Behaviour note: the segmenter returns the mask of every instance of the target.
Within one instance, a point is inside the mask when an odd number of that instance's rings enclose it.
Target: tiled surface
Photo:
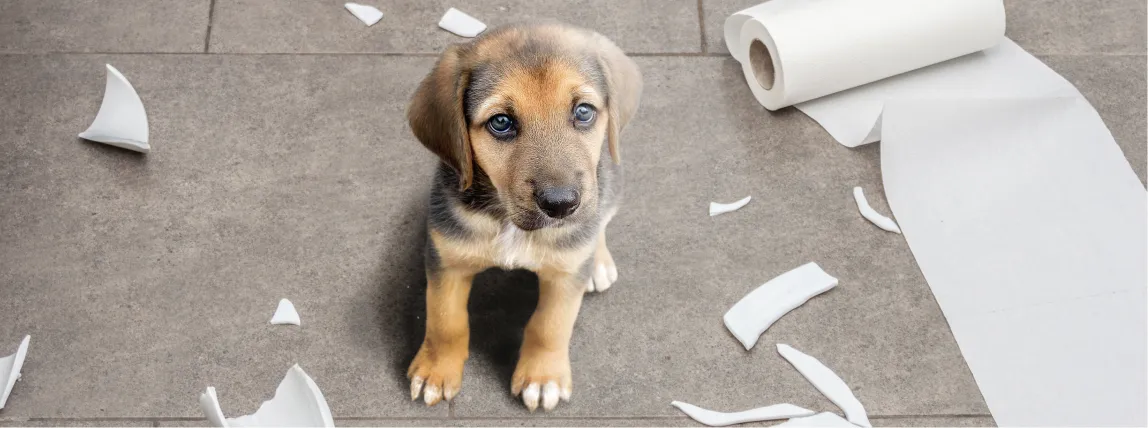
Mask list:
[[[203,52],[208,20],[210,0],[1,0],[0,5],[0,53],[27,52]]]
[[[656,427],[703,426],[687,417],[681,417],[631,419],[602,417],[598,418],[521,418],[499,419],[492,418],[480,419],[429,419],[407,418],[373,419],[335,419],[336,427],[427,427],[440,426],[463,427],[467,426],[484,427]],[[31,421],[0,421],[0,427],[69,427],[73,426],[122,427],[199,427],[210,426],[206,420],[200,419],[174,420],[66,420],[51,419]],[[991,427],[995,425],[991,417],[983,416],[968,416],[912,417],[880,417],[870,419],[875,427]],[[743,424],[739,426],[775,426],[779,421]]]
[[[332,0],[215,0],[210,54],[63,54],[58,52],[202,52],[210,0],[0,0],[0,53],[0,82],[0,354],[7,355],[24,334],[34,335],[24,374],[0,416],[0,426],[203,426],[196,398],[208,384],[216,387],[227,415],[249,414],[271,395],[289,366],[298,362],[322,388],[341,426],[694,426],[668,403],[676,399],[719,410],[737,410],[780,401],[828,411],[835,409],[771,349],[784,342],[819,358],[846,379],[880,426],[983,426],[994,424],[903,238],[878,231],[857,216],[847,188],[862,184],[878,211],[887,206],[880,191],[879,144],[849,150],[834,143],[815,123],[792,109],[770,114],[755,104],[731,58],[662,56],[657,53],[697,53],[702,45],[696,0],[464,1],[369,1],[387,14],[377,26],[366,28]],[[508,383],[521,333],[537,291],[529,274],[484,275],[472,301],[473,349],[462,394],[450,408],[410,403],[403,373],[422,335],[421,225],[432,158],[411,138],[402,114],[411,92],[443,46],[462,40],[433,26],[450,5],[492,24],[549,17],[597,28],[640,57],[648,88],[638,118],[624,136],[627,202],[608,232],[622,278],[614,289],[586,299],[573,341],[574,399],[554,412],[530,414],[508,395]],[[1147,173],[1144,3],[1138,2],[1008,0],[1009,35],[1077,85],[1096,106],[1142,181]],[[724,331],[719,315],[753,286],[811,259],[842,280],[840,286],[783,318],[747,353]],[[76,139],[98,109],[108,62],[130,78],[148,108],[154,151],[145,157]],[[753,1],[702,0],[707,51],[722,52],[721,23]],[[291,298],[303,316],[302,328],[265,324],[281,297]],[[751,193],[755,200],[743,210],[711,219],[704,214],[708,201],[733,201]]]
[[[760,0],[702,0],[703,9],[706,45],[707,52],[728,54],[724,39],[724,24],[725,20],[729,15],[754,5],[762,3]]]
[[[299,363],[324,391],[334,413],[343,416],[443,416],[446,406],[429,409],[410,404],[402,370],[419,339],[413,291],[422,287],[420,224],[432,159],[406,131],[402,113],[406,99],[433,59],[373,57],[18,55],[0,59],[0,74],[6,78],[1,98],[23,108],[0,115],[1,236],[0,263],[0,341],[5,344],[25,333],[33,336],[24,376],[3,412],[3,417],[200,417],[197,398],[207,385],[216,387],[226,414],[250,413],[266,400],[292,364]],[[84,129],[99,106],[105,61],[128,75],[148,107],[153,151],[144,156],[76,139],[76,131]],[[304,320],[301,328],[267,324],[280,298],[291,298]]]
[[[992,418],[985,416],[969,416],[959,417],[951,416],[929,417],[918,417],[877,418],[871,421],[875,427],[995,427],[996,425]]]
[[[1146,72],[1146,60],[1144,56],[1061,55],[1057,56],[1042,56],[1041,60],[1070,81],[1079,89],[1098,111],[1141,181],[1145,183],[1148,164],[1148,134],[1146,134],[1145,119],[1148,115],[1147,85],[1145,80]]]
[[[367,28],[343,8],[343,0],[216,0],[215,23],[212,31],[211,52],[376,52],[391,53],[418,52],[437,53],[450,44],[467,41],[437,28],[437,22],[448,8],[455,7],[492,26],[541,19],[555,19],[577,25],[592,27],[613,40],[626,51],[664,53],[697,52],[701,49],[696,0],[577,0],[550,2],[527,0],[380,0],[359,2],[377,7],[384,13],[384,18],[374,26]]]
[[[493,418],[411,419],[336,419],[336,425],[340,427],[406,427],[439,426],[462,427],[471,426],[480,427],[682,427],[705,426],[684,416],[633,419],[605,417],[585,418],[541,417],[529,418],[509,418],[505,419]],[[942,416],[932,417],[911,416],[907,417],[882,417],[870,418],[874,427],[995,427],[994,421],[989,416]],[[207,425],[205,420],[187,420],[185,421],[159,421],[157,426],[170,427],[199,427]],[[776,425],[782,421],[771,421],[743,424],[737,426],[760,427]]]
[[[1146,2],[1139,0],[1084,1],[1078,0],[1005,0],[1007,16],[1006,35],[1034,54],[1126,54],[1145,55],[1147,35],[1146,28]]]
[[[0,419],[0,427],[149,427],[156,426],[156,422],[151,420],[143,419],[86,419],[82,420],[70,419],[47,419],[25,420],[8,420]]]

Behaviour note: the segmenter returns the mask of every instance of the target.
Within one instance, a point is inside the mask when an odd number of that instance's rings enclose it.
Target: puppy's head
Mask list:
[[[418,139],[458,173],[462,190],[470,187],[475,179],[489,180],[512,222],[525,231],[554,226],[594,216],[598,207],[597,168],[605,143],[613,162],[620,162],[618,134],[636,111],[642,87],[638,66],[610,41],[594,32],[555,24],[506,27],[489,32],[469,44],[453,46],[446,51],[416,91],[408,113],[411,128]]]

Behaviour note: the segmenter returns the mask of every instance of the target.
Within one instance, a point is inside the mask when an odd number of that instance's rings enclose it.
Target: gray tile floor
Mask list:
[[[321,386],[340,425],[621,426],[692,425],[668,404],[673,398],[725,411],[784,401],[829,411],[834,408],[768,347],[783,341],[822,359],[850,383],[878,426],[991,426],[992,419],[903,238],[877,231],[857,215],[848,188],[864,185],[876,207],[884,207],[877,145],[850,150],[835,143],[813,122],[792,108],[771,114],[755,104],[720,37],[724,16],[759,0],[432,0],[372,0],[387,16],[367,29],[341,8],[342,0],[0,0],[0,355],[9,353],[24,334],[34,335],[23,377],[0,416],[0,425],[203,425],[196,398],[208,384],[217,387],[226,414],[250,413],[269,396],[289,366],[297,361]],[[638,57],[648,85],[644,104],[623,145],[629,200],[609,230],[622,278],[614,289],[587,299],[573,340],[574,401],[549,414],[530,414],[509,397],[508,382],[521,330],[537,292],[530,275],[494,273],[482,277],[472,300],[473,350],[461,396],[449,406],[426,407],[410,402],[403,372],[421,338],[421,229],[432,158],[411,136],[402,117],[406,102],[439,50],[458,39],[434,27],[447,6],[456,6],[491,24],[548,17],[596,28]],[[1139,0],[1008,0],[1009,35],[1068,78],[1095,104],[1143,182],[1146,172],[1145,2]],[[752,352],[743,352],[721,325],[720,315],[751,287],[811,259],[841,279],[841,286],[780,320]],[[131,78],[149,111],[153,152],[145,157],[76,139],[94,116],[102,96],[105,62]],[[292,298],[304,319],[300,329],[265,324],[280,297]],[[712,219],[704,214],[709,200],[735,200],[750,193],[756,201],[739,212]]]

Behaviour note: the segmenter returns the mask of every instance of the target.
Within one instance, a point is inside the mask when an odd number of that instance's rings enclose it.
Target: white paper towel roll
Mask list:
[[[1003,39],[1005,27],[1005,11],[1001,0],[773,0],[741,11],[728,18],[725,25],[726,42],[730,52],[741,64],[748,83],[756,99],[768,109],[774,110],[820,97],[992,47]]]

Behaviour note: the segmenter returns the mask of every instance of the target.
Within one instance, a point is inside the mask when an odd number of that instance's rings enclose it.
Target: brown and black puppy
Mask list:
[[[517,367],[511,379],[511,391],[530,409],[552,409],[560,399],[568,400],[572,390],[569,344],[583,293],[608,289],[617,278],[617,270],[606,244],[605,227],[617,210],[620,196],[619,134],[636,112],[642,88],[638,66],[616,46],[598,33],[553,23],[504,27],[488,32],[468,44],[452,46],[444,53],[414,94],[408,113],[411,129],[420,142],[441,158],[431,196],[426,257],[427,275],[427,319],[425,340],[409,368],[412,400],[421,395],[429,406],[458,395],[469,342],[467,303],[473,277],[488,268],[529,269],[539,276],[540,294],[537,308],[526,327]]]

